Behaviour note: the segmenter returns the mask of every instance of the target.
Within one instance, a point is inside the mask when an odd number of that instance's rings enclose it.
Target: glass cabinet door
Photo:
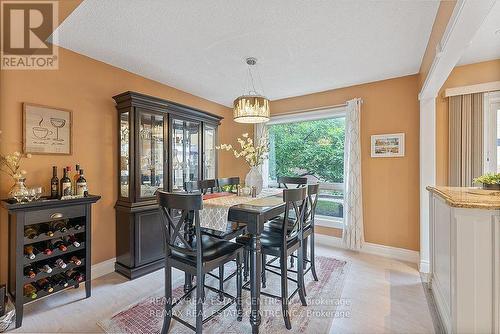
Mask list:
[[[216,144],[216,127],[212,125],[205,124],[204,127],[204,173],[203,175],[204,179],[212,179],[216,178],[216,152],[215,148]]]
[[[172,191],[184,191],[184,183],[188,181],[195,181],[200,179],[199,170],[200,172],[200,149],[199,145],[200,141],[200,123],[197,122],[173,119],[172,124],[172,179]]]
[[[129,158],[130,146],[130,131],[129,112],[124,112],[120,114],[120,178],[119,182],[120,186],[120,196],[127,198],[129,197],[129,178],[130,168],[129,166],[130,162]]]
[[[163,155],[164,151],[164,141],[163,137],[164,133],[164,118],[160,115],[150,114],[141,112],[139,116],[139,191],[140,197],[150,197],[154,196],[156,189],[163,188],[164,182],[164,159]]]

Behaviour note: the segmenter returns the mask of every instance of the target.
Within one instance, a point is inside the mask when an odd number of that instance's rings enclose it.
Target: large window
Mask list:
[[[337,110],[336,112],[324,113],[320,119],[308,119],[306,114],[302,117],[286,117],[271,121],[267,127],[269,134],[270,149],[268,162],[264,169],[264,176],[271,187],[277,185],[277,176],[297,176],[309,178],[309,183],[320,182],[320,195],[317,206],[316,215],[319,224],[336,228],[343,221],[344,175],[344,153],[345,119],[343,110]]]

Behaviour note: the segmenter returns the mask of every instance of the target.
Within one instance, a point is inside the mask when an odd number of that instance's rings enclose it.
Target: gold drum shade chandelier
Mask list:
[[[270,107],[269,100],[265,97],[257,93],[254,82],[254,77],[252,73],[252,67],[255,67],[258,59],[251,57],[245,59],[245,61],[248,66],[248,78],[250,88],[246,91],[248,92],[235,99],[233,103],[233,117],[235,122],[244,123],[261,123],[269,121],[270,117]]]

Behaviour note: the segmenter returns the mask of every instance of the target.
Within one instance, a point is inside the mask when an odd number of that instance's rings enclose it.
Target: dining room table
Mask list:
[[[200,213],[201,226],[223,231],[225,230],[229,222],[245,223],[247,226],[247,233],[251,235],[250,252],[250,287],[251,303],[250,322],[252,329],[252,333],[258,333],[261,321],[260,306],[262,263],[261,245],[260,236],[264,228],[264,224],[271,219],[284,213],[286,206],[282,196],[283,188],[265,188],[255,197],[247,196],[239,196],[233,193],[217,193],[204,195],[203,204],[203,208]],[[185,292],[191,290],[192,278],[187,274],[184,288]]]

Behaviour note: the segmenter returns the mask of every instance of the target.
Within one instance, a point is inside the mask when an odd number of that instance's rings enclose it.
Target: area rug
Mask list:
[[[334,318],[349,316],[350,301],[341,298],[345,275],[348,267],[346,262],[332,258],[317,256],[316,265],[319,282],[314,281],[310,272],[305,277],[308,306],[302,306],[297,293],[289,302],[289,308],[292,327],[291,332],[286,329],[282,316],[280,301],[266,296],[261,296],[261,311],[262,319],[260,327],[262,333],[271,333],[275,334],[295,332],[308,333],[328,333]],[[165,302],[163,289],[149,297],[115,314],[110,318],[99,321],[98,325],[107,333],[160,333],[163,321],[162,316]],[[250,291],[243,290],[242,298],[243,302],[243,319],[240,323],[236,319],[236,308],[235,303],[203,326],[203,333],[251,333],[251,327],[249,322],[250,304]],[[195,307],[194,298],[190,301],[183,301],[176,306],[173,311],[176,315],[194,325]],[[204,306],[204,319],[218,310],[224,303],[219,301],[217,295],[206,288],[207,297]],[[280,281],[278,276],[267,272],[267,287],[261,290],[276,295],[280,294]],[[189,329],[172,319],[170,333],[194,333]],[[173,300],[183,295],[183,279],[178,279],[174,284]],[[225,282],[225,291],[235,296],[236,284],[235,279]],[[217,287],[218,281],[207,276],[206,284]],[[290,281],[288,284],[289,294],[296,288],[296,284]]]

